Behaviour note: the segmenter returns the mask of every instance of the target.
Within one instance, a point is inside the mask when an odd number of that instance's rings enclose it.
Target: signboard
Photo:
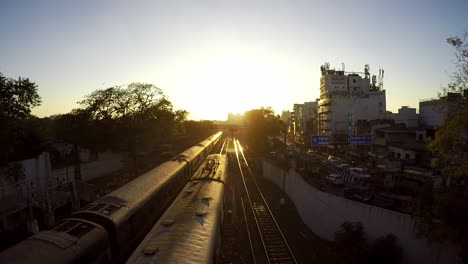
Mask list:
[[[370,145],[372,142],[371,136],[350,136],[348,139],[348,144],[355,144],[366,145]]]
[[[311,139],[312,146],[328,145],[330,142],[330,137],[328,136],[312,136],[312,141]]]
[[[343,75],[334,75],[332,76],[331,77],[331,84],[345,84],[346,82],[346,77]]]

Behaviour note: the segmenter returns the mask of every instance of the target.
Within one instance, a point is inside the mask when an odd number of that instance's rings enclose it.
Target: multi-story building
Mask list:
[[[386,114],[386,105],[385,90],[381,90],[375,83],[371,84],[367,70],[364,77],[356,73],[346,74],[344,71],[332,70],[322,66],[322,75],[320,81],[320,99],[318,102],[318,115],[319,131],[320,135],[334,135],[351,134],[353,123],[359,120],[372,120],[385,118]]]
[[[302,133],[306,135],[311,135],[316,134],[317,128],[317,112],[318,108],[317,101],[313,101],[315,102],[305,102],[304,105],[302,115],[302,129],[303,127]]]
[[[292,116],[293,120],[293,131],[292,129],[293,134],[295,137],[301,135],[301,134],[303,130],[303,121],[302,123],[303,116],[304,104],[294,104],[293,108],[293,112]]]
[[[282,111],[281,118],[281,119],[286,126],[288,130],[289,132],[292,126],[293,117],[293,113],[291,111],[285,110],[287,111]]]
[[[448,93],[447,96],[443,97],[439,99],[427,99],[419,101],[419,116],[421,125],[427,127],[436,127],[440,126],[445,115],[451,111],[455,105],[455,101],[462,97],[462,93]]]

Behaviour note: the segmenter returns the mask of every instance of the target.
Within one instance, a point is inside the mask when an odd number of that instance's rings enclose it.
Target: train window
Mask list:
[[[79,221],[69,220],[66,221],[65,221],[54,228],[53,229],[54,231],[61,232],[65,232],[70,229],[77,225],[78,225]]]
[[[81,224],[75,227],[69,231],[67,233],[71,235],[79,238],[80,237],[89,232],[94,227],[90,224],[86,223],[81,223]]]
[[[100,211],[100,213],[104,214],[109,216],[115,212],[119,209],[121,208],[121,206],[113,205],[111,204],[107,206]]]
[[[93,207],[88,209],[88,210],[93,211],[99,212],[100,210],[106,206],[106,204],[97,204]]]

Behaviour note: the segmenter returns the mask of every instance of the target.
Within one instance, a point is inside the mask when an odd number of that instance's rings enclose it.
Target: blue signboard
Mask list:
[[[348,144],[357,144],[366,145],[370,145],[372,142],[371,136],[350,136],[348,139]]]
[[[330,141],[330,137],[328,136],[312,136],[312,142],[311,140],[312,146],[328,145]]]

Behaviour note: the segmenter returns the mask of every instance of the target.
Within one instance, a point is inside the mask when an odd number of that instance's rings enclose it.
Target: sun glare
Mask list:
[[[203,119],[212,119],[225,120],[228,113],[243,113],[248,110],[262,106],[267,106],[268,102],[272,103],[272,98],[271,94],[280,89],[285,80],[279,79],[285,74],[272,62],[267,60],[263,60],[257,56],[248,56],[244,54],[224,54],[220,56],[214,56],[198,67],[193,71],[190,85],[195,88],[196,94],[192,94],[196,97],[200,95],[214,99],[207,102],[194,102],[191,107],[192,112],[195,116],[199,116]]]

